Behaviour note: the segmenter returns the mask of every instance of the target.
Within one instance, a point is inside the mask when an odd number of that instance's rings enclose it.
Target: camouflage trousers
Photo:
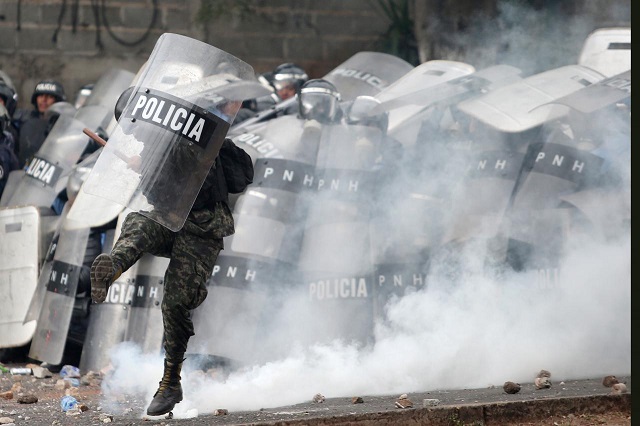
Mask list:
[[[215,211],[203,210],[191,212],[183,228],[175,232],[138,213],[131,213],[126,217],[121,229],[121,233],[111,252],[112,259],[124,272],[146,253],[156,256],[169,258],[170,262],[164,276],[164,293],[161,307],[164,327],[164,341],[165,357],[171,362],[183,362],[189,338],[195,334],[190,312],[200,305],[207,296],[206,284],[211,274],[219,253],[223,248],[223,237],[233,232],[233,217],[225,204],[225,211]]]

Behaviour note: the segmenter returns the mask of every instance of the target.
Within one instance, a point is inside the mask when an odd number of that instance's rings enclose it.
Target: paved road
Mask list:
[[[547,419],[551,416],[575,416],[602,413],[616,413],[618,419],[624,419],[622,425],[631,424],[631,377],[617,377],[622,382],[626,382],[628,393],[614,396],[611,389],[602,385],[602,378],[586,379],[554,383],[547,389],[536,389],[533,383],[523,383],[519,394],[506,394],[501,387],[474,389],[436,390],[406,394],[413,407],[399,408],[396,403],[406,406],[406,401],[398,401],[399,395],[376,396],[355,394],[363,401],[354,403],[353,398],[327,398],[322,402],[310,401],[290,406],[242,412],[230,412],[226,415],[200,414],[195,418],[145,419],[144,412],[147,400],[129,395],[120,395],[117,400],[105,401],[99,385],[81,386],[75,390],[79,401],[88,407],[88,411],[69,416],[60,410],[59,400],[65,392],[54,387],[60,376],[56,374],[46,379],[36,379],[31,376],[18,377],[5,374],[0,377],[0,392],[6,391],[19,382],[19,389],[11,399],[0,399],[0,417],[12,418],[16,426],[29,425],[101,425],[108,416],[114,424],[131,425],[174,424],[184,426],[260,424],[267,425],[379,425],[390,424],[473,425],[523,424],[530,421]],[[39,401],[34,404],[20,404],[17,398],[28,394],[36,395]],[[573,424],[599,424],[595,423],[570,423]]]

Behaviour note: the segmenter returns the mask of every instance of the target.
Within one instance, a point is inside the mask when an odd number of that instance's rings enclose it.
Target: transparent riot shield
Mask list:
[[[18,347],[27,344],[31,339],[36,326],[36,322],[23,323],[24,316],[36,287],[39,270],[39,248],[40,216],[38,210],[32,206],[0,209],[0,267],[0,286],[3,296],[0,302],[0,348]]]
[[[587,68],[576,65],[572,65],[547,71],[497,89],[485,95],[463,101],[458,105],[458,109],[471,118],[472,147],[468,172],[453,196],[450,216],[447,221],[442,243],[450,248],[455,247],[458,252],[473,243],[475,253],[484,253],[487,262],[496,264],[513,263],[509,237],[510,221],[506,213],[511,207],[515,193],[532,162],[532,157],[544,139],[543,123],[555,121],[567,114],[567,107],[539,107],[602,79],[601,75]]]
[[[353,100],[358,96],[368,95],[373,96],[383,90],[415,67],[394,55],[376,52],[359,52],[328,73],[323,78],[335,85],[341,95],[343,101]]]
[[[578,60],[578,64],[588,67],[597,71],[608,77],[614,76],[631,68],[631,28],[618,27],[616,28],[601,28],[594,31],[586,38],[582,47]]]
[[[41,147],[26,168],[25,173],[18,186],[13,192],[12,196],[6,200],[4,206],[31,205],[46,207],[50,207],[59,192],[65,187],[68,174],[73,166],[77,161],[87,144],[88,139],[82,132],[85,124],[69,115],[61,115],[58,119]]]
[[[254,181],[237,200],[233,211],[236,233],[225,239],[225,249],[221,251],[208,284],[208,297],[194,313],[193,319],[197,334],[190,339],[188,352],[219,361],[235,364],[249,363],[264,355],[269,334],[274,331],[273,319],[282,301],[280,297],[296,282],[295,276],[303,229],[305,195],[314,181],[314,167],[321,134],[321,125],[314,121],[306,121],[293,116],[284,116],[266,122],[233,138],[234,142],[248,153],[254,161]]]
[[[96,131],[100,129],[106,130],[109,124],[114,117],[114,107],[119,97],[133,82],[134,74],[128,71],[119,69],[110,69],[101,76],[94,86],[89,96],[81,108],[78,109],[75,118],[84,123],[87,128]]]
[[[60,229],[52,257],[49,261],[51,266],[42,268],[49,273],[46,283],[46,290],[37,322],[37,327],[31,343],[29,357],[55,365],[60,364],[63,355],[72,314],[75,303],[77,288],[90,230],[86,228],[69,227],[65,226],[67,221],[63,218],[60,224]]]
[[[437,102],[440,98],[451,96],[451,93],[444,93],[440,94],[436,88],[440,89],[446,87],[443,83],[452,80],[471,74],[476,70],[473,66],[461,62],[438,60],[433,60],[421,64],[407,73],[375,96],[380,102],[379,111],[373,112],[391,111],[389,119],[389,128],[392,129],[427,106],[422,103],[431,102]]]
[[[430,122],[432,132],[434,126],[445,127],[450,131],[456,126],[461,126],[456,121],[456,116],[449,111],[445,111],[465,99],[487,93],[499,87],[521,80],[519,69],[505,65],[497,65],[474,72],[469,66],[465,67],[461,63],[446,61],[429,61],[417,67],[388,88],[379,93],[376,97],[381,103],[376,112],[388,111],[390,115],[388,133],[406,146],[413,145],[424,129],[425,122]],[[432,134],[426,136],[432,138]]]
[[[169,259],[154,256],[146,253],[136,264],[135,291],[131,300],[130,313],[125,339],[138,345],[143,353],[160,354],[162,350],[164,331],[161,308],[161,304],[164,292],[164,275],[169,263]]]
[[[131,308],[136,290],[136,284],[137,262],[125,272],[115,281],[110,286],[104,303],[90,305],[89,321],[80,360],[79,368],[83,371],[99,371],[109,366],[110,362],[110,351],[118,344],[125,341],[131,312]],[[107,232],[108,237],[103,246],[103,252],[110,252],[114,242],[119,234],[122,223],[129,211],[124,211],[118,217],[116,228]]]
[[[314,187],[316,192],[309,203],[298,267],[301,277],[301,283],[307,295],[304,318],[299,321],[306,326],[304,331],[294,328],[293,335],[307,343],[328,342],[338,339],[366,344],[373,338],[373,304],[375,293],[369,231],[371,215],[377,196],[375,162],[382,140],[381,129],[357,125],[338,125],[324,127],[316,164]]]
[[[525,158],[531,146],[540,143],[543,123],[557,119],[567,113],[566,109],[546,109],[538,107],[603,79],[600,74],[585,67],[570,65],[541,73],[499,88],[484,95],[466,100],[457,105],[458,110],[470,118],[472,145],[468,173],[454,195],[452,209],[443,240],[443,244],[478,237],[487,240],[497,236],[503,223],[505,211],[512,201],[512,195],[520,177]]]
[[[524,166],[508,214],[511,227],[509,232],[512,263],[519,268],[538,271],[541,277],[558,277],[562,258],[570,239],[582,238],[586,241],[605,241],[613,236],[623,236],[629,232],[625,217],[630,217],[630,181],[630,162],[631,134],[630,113],[627,102],[630,102],[630,71],[588,86],[545,106],[549,110],[555,108],[570,109],[561,119],[545,123],[543,138],[531,147],[527,155],[529,162]],[[538,283],[544,287],[557,286],[558,282]]]
[[[251,66],[222,50],[188,37],[165,33],[159,38],[149,59],[140,71],[115,129],[83,188],[88,193],[106,198],[140,213],[175,231],[181,228],[206,176],[210,169],[243,99],[255,97],[268,92],[255,78],[255,74]]]

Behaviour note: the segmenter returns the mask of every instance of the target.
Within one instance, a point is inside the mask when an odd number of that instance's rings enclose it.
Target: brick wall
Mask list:
[[[296,62],[305,68],[311,77],[320,77],[360,50],[376,50],[376,42],[389,24],[379,10],[373,9],[371,0],[222,0],[213,3],[222,10],[201,24],[198,20],[201,0],[0,0],[0,68],[11,77],[19,93],[19,105],[25,107],[38,80],[52,77],[63,84],[70,101],[82,85],[93,82],[107,69],[113,67],[136,72],[148,57],[158,37],[165,32],[178,33],[202,40],[228,52],[251,64],[257,73],[267,71],[286,61]],[[252,14],[244,13],[243,4],[252,5]]]

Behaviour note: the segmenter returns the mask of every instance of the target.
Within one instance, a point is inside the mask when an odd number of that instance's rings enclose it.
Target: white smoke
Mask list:
[[[611,374],[625,376],[631,373],[631,276],[631,242],[629,229],[613,223],[605,238],[577,234],[565,246],[555,277],[544,275],[537,269],[523,272],[506,271],[487,264],[487,247],[471,245],[434,256],[430,265],[422,265],[429,273],[426,285],[400,298],[391,296],[382,317],[371,325],[372,340],[366,343],[337,338],[331,341],[319,339],[321,330],[330,329],[338,336],[347,335],[354,323],[314,311],[307,287],[291,292],[269,316],[261,318],[259,342],[246,341],[246,358],[254,361],[236,370],[213,369],[199,374],[186,363],[182,375],[185,400],[175,407],[176,418],[195,408],[200,413],[210,413],[219,408],[237,411],[283,406],[308,401],[318,392],[329,398],[362,395],[388,395],[421,391],[498,386],[508,380],[523,383],[532,382],[537,372],[543,369],[550,371],[555,381],[598,377]],[[136,393],[150,401],[162,374],[162,357],[143,354],[135,346],[124,344],[114,349],[112,356],[114,369],[102,386],[107,397],[123,393]],[[556,57],[540,57],[530,54],[531,34],[527,32],[532,13],[538,18],[542,13],[505,4],[503,18],[509,23],[486,42],[494,43],[501,37],[511,43],[510,55],[523,54],[513,65],[534,70],[550,62],[559,67]],[[411,211],[409,204],[394,203],[393,192],[401,184],[392,182],[383,222],[393,223],[393,236],[416,237],[416,223],[442,223],[442,217],[427,216],[428,211]],[[549,25],[545,28],[548,45],[557,45],[559,39],[583,37],[590,22],[572,21]],[[443,193],[452,193],[460,179],[459,170],[448,170],[435,176],[424,169],[412,185],[418,188],[423,180]],[[567,43],[554,54],[572,53],[567,63],[575,63],[581,43]],[[630,168],[625,168],[616,190],[630,191]],[[240,326],[246,318],[228,318],[239,334],[250,336],[255,332],[243,333]],[[327,247],[326,252],[333,255],[349,253],[344,247]],[[620,144],[628,144],[627,134],[623,132]],[[402,174],[402,185],[406,185],[408,176]],[[402,218],[400,224],[392,222],[396,217]],[[445,217],[451,212],[436,212]]]

